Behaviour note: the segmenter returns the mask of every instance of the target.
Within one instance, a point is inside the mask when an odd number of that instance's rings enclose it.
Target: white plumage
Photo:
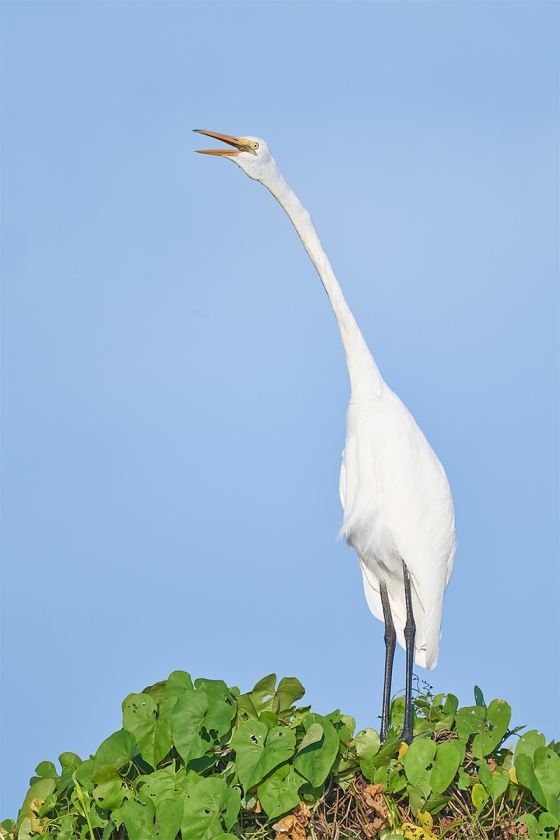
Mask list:
[[[308,213],[281,175],[266,143],[257,137],[238,137],[200,131],[228,143],[230,149],[200,150],[204,153],[228,157],[252,178],[264,184],[285,209],[318,273],[329,297],[339,328],[350,377],[351,395],[347,413],[347,434],[341,469],[339,490],[344,513],[341,534],[358,553],[368,605],[377,618],[385,620],[380,589],[386,587],[398,642],[405,648],[405,625],[407,620],[404,561],[410,580],[413,613],[416,624],[414,656],[417,665],[432,669],[437,663],[443,600],[452,569],[455,550],[455,524],[452,497],[444,469],[409,411],[384,381],[348,306]],[[410,706],[411,670],[407,678],[407,701]],[[386,706],[384,713],[384,728],[388,726]],[[408,736],[412,734],[410,717]]]
[[[344,512],[341,534],[358,552],[367,602],[374,616],[384,620],[378,582],[383,579],[387,586],[398,642],[405,648],[404,629],[406,618],[402,564],[404,558],[411,577],[413,610],[416,623],[415,662],[422,667],[431,669],[437,664],[444,593],[452,570],[455,547],[454,511],[447,478],[442,466],[407,408],[379,376],[370,394],[351,398],[347,413],[347,434],[341,469],[339,490]]]

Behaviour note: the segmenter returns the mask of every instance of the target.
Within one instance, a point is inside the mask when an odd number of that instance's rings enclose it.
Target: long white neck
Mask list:
[[[353,397],[367,395],[367,391],[372,389],[378,394],[383,386],[383,380],[362,334],[344,297],[329,260],[322,246],[310,215],[277,168],[274,178],[261,180],[282,206],[293,224],[305,248],[319,275],[331,303],[338,325],[345,354]]]

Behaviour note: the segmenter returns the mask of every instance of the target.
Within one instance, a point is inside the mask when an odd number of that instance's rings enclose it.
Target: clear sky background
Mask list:
[[[3,2],[3,172],[3,748],[2,817],[15,816],[37,763],[71,749],[86,758],[120,723],[121,699],[179,668],[247,689],[268,672],[300,677],[317,712],[340,708],[364,726],[379,726],[384,631],[365,606],[357,557],[336,539],[342,515],[337,490],[349,385],[336,323],[324,291],[289,221],[268,192],[227,161],[191,154],[207,141],[191,134],[193,127],[264,137],[287,179],[310,210],[343,289],[386,380],[412,411],[447,470],[456,504],[458,547],[455,570],[446,596],[439,666],[418,676],[469,705],[474,684],[513,705],[513,721],[559,738],[558,650],[558,4],[533,2]],[[398,651],[393,689],[404,686],[404,655]]]

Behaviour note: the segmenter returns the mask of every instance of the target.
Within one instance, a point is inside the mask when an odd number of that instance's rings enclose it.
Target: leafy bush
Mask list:
[[[549,743],[535,730],[518,735],[523,726],[510,730],[511,709],[505,701],[495,699],[487,706],[479,689],[475,687],[475,705],[459,708],[456,696],[417,691],[414,703],[414,739],[410,746],[400,742],[405,698],[398,696],[392,703],[390,733],[382,745],[376,730],[366,729],[354,735],[355,719],[336,711],[324,716],[295,705],[305,692],[298,679],[267,676],[245,695],[218,680],[192,679],[188,673],[176,670],[166,679],[123,701],[123,728],[109,736],[87,761],[68,751],[59,757],[60,772],[50,760],[38,765],[16,822],[7,819],[0,825],[1,836],[21,840],[37,837],[92,840],[204,840],[246,837],[327,840],[331,838],[405,838],[421,840],[440,838],[560,838],[560,744]],[[515,748],[503,743],[514,735],[518,739]]]

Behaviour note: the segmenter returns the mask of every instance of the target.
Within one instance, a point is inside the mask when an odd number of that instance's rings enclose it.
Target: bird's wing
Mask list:
[[[435,667],[437,659],[444,594],[452,570],[455,548],[455,523],[452,497],[445,472],[422,432],[406,408],[395,398],[403,409],[398,409],[398,420],[392,419],[399,433],[391,438],[385,451],[386,465],[385,474],[386,482],[383,509],[384,518],[393,536],[397,552],[405,562],[412,578],[416,601],[415,612],[421,611],[423,617],[418,623],[421,628],[417,641],[425,653],[425,668]],[[395,590],[394,599],[404,601],[403,596]],[[399,613],[405,608],[401,603]]]
[[[380,398],[366,404],[350,405],[347,417],[347,436],[344,463],[345,511],[342,533],[358,552],[362,566],[366,596],[371,610],[377,617],[382,618],[378,580],[383,579],[387,585],[399,643],[403,644],[406,618],[402,564],[403,559],[410,571],[413,587],[413,605],[417,623],[416,662],[424,667],[434,667],[438,652],[443,595],[448,581],[454,553],[454,520],[452,499],[444,470],[412,416],[396,395],[387,387]]]

